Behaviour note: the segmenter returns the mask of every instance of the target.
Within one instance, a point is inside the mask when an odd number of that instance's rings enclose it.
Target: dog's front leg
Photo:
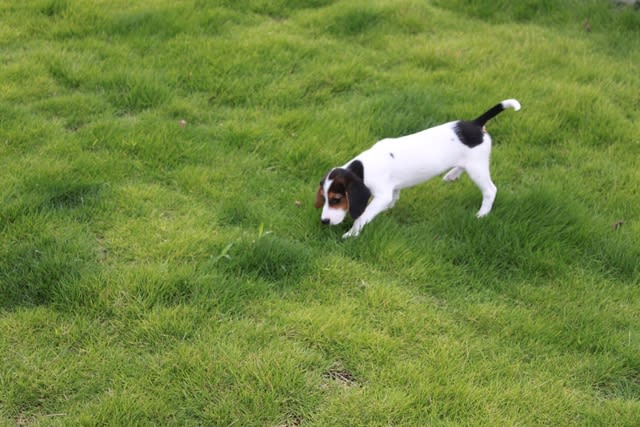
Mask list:
[[[391,207],[393,202],[393,192],[388,193],[390,194],[376,195],[366,208],[360,217],[356,218],[351,229],[342,236],[343,238],[354,237],[358,236],[364,226],[375,218],[378,214]]]

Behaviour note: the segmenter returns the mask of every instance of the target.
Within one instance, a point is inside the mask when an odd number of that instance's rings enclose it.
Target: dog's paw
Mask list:
[[[356,237],[359,235],[359,231],[357,231],[353,229],[350,230],[342,235],[342,238],[345,239],[352,237]]]

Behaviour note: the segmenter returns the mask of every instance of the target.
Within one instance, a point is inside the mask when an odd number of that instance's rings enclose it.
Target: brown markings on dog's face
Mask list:
[[[324,204],[325,199],[324,196],[323,187],[322,185],[324,181],[322,181],[319,186],[316,195],[315,203],[314,204],[315,208],[321,208]]]
[[[361,216],[365,210],[371,195],[370,191],[364,184],[362,180],[363,174],[362,166],[359,161],[355,161],[347,168],[338,168],[332,169],[329,173],[320,183],[316,196],[315,206],[318,208],[322,207],[321,222],[325,224],[337,225],[343,221],[347,212],[355,220]]]
[[[333,169],[320,183],[316,196],[315,207],[322,208],[321,219],[321,223],[329,225],[336,225],[341,223],[349,211],[349,198],[347,193],[348,183],[348,177],[344,175],[343,170],[339,169]]]
[[[346,195],[339,193],[329,192],[329,197],[328,199],[329,207],[333,209],[340,209],[346,212],[349,210],[349,205],[348,198]]]
[[[342,175],[336,175],[333,180],[329,188],[327,196],[329,208],[334,209],[340,209],[346,212],[350,211],[349,210],[349,200],[346,193],[347,185],[345,177]]]
[[[346,197],[344,182],[339,182],[344,180],[341,176],[336,185],[336,181],[333,182],[329,189],[328,196],[328,202],[329,208],[336,209],[341,209],[348,212],[349,206],[348,197]],[[322,208],[325,203],[325,198],[323,186],[324,180],[323,181],[318,188],[314,204],[315,208]]]
[[[344,176],[339,175],[337,176],[329,176],[329,178],[333,180],[328,191],[328,202],[329,208],[346,210],[348,212],[349,206],[348,198],[346,194],[346,180]],[[324,206],[326,198],[325,199],[324,185],[326,181],[326,178],[321,181],[316,194],[316,198],[314,204],[315,208],[321,208]]]

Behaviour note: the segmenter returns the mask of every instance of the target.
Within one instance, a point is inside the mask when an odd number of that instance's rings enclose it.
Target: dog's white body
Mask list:
[[[476,217],[483,217],[489,213],[495,200],[497,189],[491,179],[489,166],[492,140],[488,133],[482,128],[481,138],[471,147],[462,141],[456,128],[461,121],[453,121],[403,137],[383,139],[341,167],[345,169],[357,161],[361,163],[363,171],[363,181],[373,197],[360,216],[356,217],[352,227],[343,237],[357,236],[365,225],[382,212],[394,206],[399,197],[400,190],[423,182],[448,170],[444,181],[454,181],[465,171],[482,192],[482,203]],[[333,225],[341,223],[346,215],[346,210],[332,208],[325,199],[321,217],[322,221]],[[519,101],[511,99],[504,101],[496,107],[520,109]],[[332,179],[326,179],[323,184],[324,194],[328,194],[332,184]]]

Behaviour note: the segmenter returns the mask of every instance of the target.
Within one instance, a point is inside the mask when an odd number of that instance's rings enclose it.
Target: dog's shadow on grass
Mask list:
[[[480,282],[508,279],[531,281],[555,280],[578,269],[587,270],[623,281],[640,281],[640,272],[637,261],[640,257],[640,250],[634,242],[632,235],[621,227],[617,229],[590,214],[589,209],[558,189],[533,189],[515,194],[501,194],[492,212],[486,218],[475,218],[476,199],[462,194],[430,200],[430,207],[421,207],[419,203],[400,204],[393,209],[382,214],[364,228],[360,236],[337,244],[338,250],[346,256],[382,268],[388,264],[400,269],[413,263],[434,263],[454,269],[470,279]],[[329,231],[330,238],[341,240],[340,235],[349,228]]]
[[[525,278],[550,278],[560,276],[575,267],[593,270],[624,280],[638,280],[639,274],[637,261],[640,257],[640,250],[633,243],[630,235],[619,232],[608,225],[602,224],[590,215],[587,209],[560,191],[546,190],[532,190],[521,194],[502,195],[500,202],[489,216],[478,219],[459,209],[455,208],[436,218],[434,226],[440,233],[447,246],[445,257],[451,263],[483,274],[492,273],[498,276],[513,275]]]

